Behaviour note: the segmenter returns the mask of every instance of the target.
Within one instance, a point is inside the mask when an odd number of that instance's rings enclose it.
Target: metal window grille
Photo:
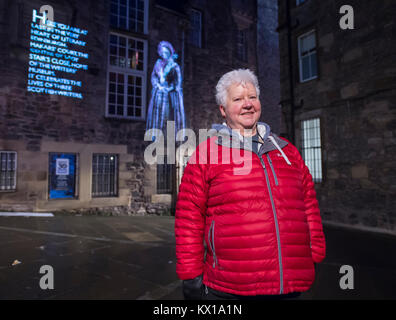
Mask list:
[[[146,19],[146,0],[111,0],[110,7],[110,26],[121,29],[128,30],[139,33],[144,33],[145,29]]]
[[[118,155],[112,154],[93,154],[92,173],[92,197],[101,197],[118,196]]]
[[[158,164],[157,167],[157,193],[159,194],[172,193],[173,173],[174,165],[168,164],[167,165],[166,160],[164,164]]]
[[[145,112],[145,100],[146,70],[147,68],[146,63],[147,45],[146,41],[135,38],[125,36],[112,33],[109,39],[109,59],[107,97],[107,116],[122,118],[140,119],[144,118]]]
[[[191,27],[189,35],[189,43],[197,47],[201,48],[202,42],[202,13],[197,10],[193,9],[191,10],[190,19],[190,23]]]
[[[302,155],[305,162],[310,171],[313,178],[314,182],[322,182],[322,160],[321,147],[320,124],[320,119],[318,118],[302,121]]]
[[[318,75],[317,64],[316,43],[315,30],[303,35],[298,38],[299,61],[300,69],[300,81],[303,82],[313,79],[317,78]]]
[[[16,152],[8,151],[0,151],[0,191],[7,191],[16,189],[16,176],[17,160],[17,156]]]

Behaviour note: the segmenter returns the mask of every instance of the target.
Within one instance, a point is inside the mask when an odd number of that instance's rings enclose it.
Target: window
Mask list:
[[[299,63],[300,69],[300,82],[304,82],[313,79],[317,78],[317,63],[316,46],[316,42],[315,31],[312,31],[303,35],[298,38]]]
[[[157,193],[160,194],[172,193],[173,171],[174,165],[170,164],[167,163],[166,158],[165,159],[165,163],[163,164],[158,164],[157,167]]]
[[[237,33],[237,58],[242,61],[247,62],[247,52],[248,54],[247,45],[247,36],[248,30],[238,30]]]
[[[8,151],[0,151],[0,191],[12,191],[16,190],[16,174],[17,160],[17,156],[16,152]]]
[[[307,1],[305,0],[296,0],[296,6],[298,6],[304,3],[305,2]]]
[[[107,83],[107,101],[106,116],[111,117],[138,119],[143,119],[145,114],[146,90],[147,48],[147,41],[112,33],[111,32],[109,42],[108,80]]]
[[[118,195],[118,155],[114,154],[93,154],[92,173],[92,197],[110,197]]]
[[[139,33],[147,33],[147,19],[146,15],[148,10],[147,6],[149,1],[141,0],[111,0],[110,9],[110,24],[112,27],[121,29],[128,30]]]
[[[313,178],[314,182],[322,182],[322,161],[321,148],[320,125],[320,119],[318,118],[302,121],[302,155],[305,162],[310,171]]]
[[[190,14],[190,28],[189,39],[189,43],[197,47],[201,48],[202,44],[202,14],[199,10],[192,9],[191,13]]]
[[[147,64],[147,41],[142,39],[110,32],[109,41],[107,87],[106,117],[136,119],[144,119],[145,115]],[[147,33],[148,9],[148,0],[111,0],[110,9],[110,23],[111,27],[128,30],[138,33]]]

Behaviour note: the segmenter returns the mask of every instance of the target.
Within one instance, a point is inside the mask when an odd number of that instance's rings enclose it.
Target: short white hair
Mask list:
[[[229,87],[233,84],[241,84],[245,85],[250,82],[255,87],[257,96],[258,97],[260,93],[259,85],[258,84],[258,80],[255,74],[251,70],[247,69],[238,69],[229,72],[223,75],[218,82],[216,86],[216,102],[218,105],[222,105],[226,108],[226,103],[228,92]]]

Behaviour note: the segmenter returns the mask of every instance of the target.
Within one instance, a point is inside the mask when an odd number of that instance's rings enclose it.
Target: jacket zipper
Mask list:
[[[265,176],[268,190],[272,207],[275,223],[276,232],[278,248],[278,258],[280,274],[280,294],[284,293],[283,292],[283,271],[282,262],[281,247],[279,231],[278,219],[277,218],[276,210],[273,198],[269,179],[266,167],[264,161],[260,155],[259,157],[262,165],[264,169]]]
[[[278,180],[274,169],[272,163],[272,161],[268,153],[266,155],[272,171],[274,178],[276,187],[277,185],[278,187]]]
[[[218,263],[215,251],[214,236],[214,232],[215,222],[216,221],[212,220],[211,226],[210,226],[208,234],[208,242],[211,250],[213,254],[213,267],[214,269],[217,263],[218,266]],[[211,238],[212,236],[212,240]]]

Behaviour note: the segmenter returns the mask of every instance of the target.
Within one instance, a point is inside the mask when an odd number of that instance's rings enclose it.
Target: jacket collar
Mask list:
[[[224,123],[222,124],[215,124],[211,127],[218,132],[214,134],[219,138],[215,140],[217,144],[220,145],[231,148],[235,148],[247,150],[253,152],[252,137],[243,137],[237,130],[233,130]],[[271,132],[268,124],[261,122],[257,123],[257,130],[259,135],[264,142],[260,147],[258,155],[260,156],[265,153],[278,149],[277,144],[281,148],[283,148],[289,143],[284,140],[279,138],[276,134]]]

